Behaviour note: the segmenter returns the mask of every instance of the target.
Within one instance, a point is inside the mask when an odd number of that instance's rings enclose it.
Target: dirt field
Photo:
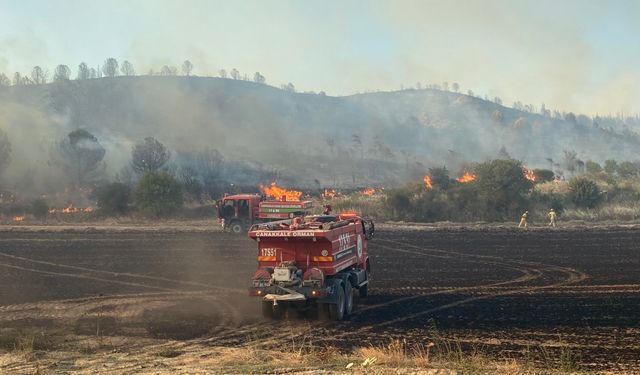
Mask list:
[[[397,337],[410,345],[425,344],[435,340],[450,340],[466,352],[481,350],[496,358],[529,358],[533,361],[571,361],[584,370],[634,371],[640,368],[640,229],[574,229],[570,230],[448,229],[429,230],[385,227],[370,244],[373,270],[371,296],[358,302],[357,311],[346,321],[334,325],[294,316],[280,323],[262,322],[256,300],[247,297],[245,287],[255,266],[255,245],[249,240],[222,233],[197,231],[110,230],[0,231],[0,328],[5,331],[31,329],[68,333],[67,341],[93,337],[108,338],[115,351],[120,343],[141,352],[172,348],[188,348],[205,358],[216,347],[256,347],[289,350],[301,345],[332,346],[348,351],[357,347],[385,344]],[[0,364],[0,372],[24,372],[33,364],[11,361]],[[137,365],[133,359],[117,361],[110,370],[129,371]],[[76,361],[57,362],[69,372],[82,366]],[[42,361],[50,369],[54,362]]]

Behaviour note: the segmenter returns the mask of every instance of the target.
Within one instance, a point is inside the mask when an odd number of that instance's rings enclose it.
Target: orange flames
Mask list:
[[[536,180],[536,176],[534,171],[524,166],[523,169],[523,174],[525,178],[532,182],[535,182]]]
[[[373,188],[367,188],[360,193],[367,196],[372,196],[377,191]]]
[[[334,189],[324,189],[324,191],[322,194],[323,199],[327,200],[332,199],[336,197],[337,193]]]
[[[68,207],[62,208],[53,208],[49,209],[49,213],[52,214],[58,213],[69,214],[79,213],[83,212],[86,213],[90,213],[94,211],[95,210],[91,207],[82,208],[74,207],[71,203]]]
[[[463,175],[455,180],[461,183],[468,183],[473,181],[476,179],[476,175],[473,174],[467,171],[465,171]]]
[[[423,180],[424,184],[427,189],[431,189],[433,187],[431,177],[429,175],[425,175],[423,178]]]
[[[17,216],[13,217],[13,221],[18,222],[24,221],[25,217],[24,215],[19,215],[21,216]]]
[[[300,199],[302,192],[293,190],[287,190],[278,186],[274,181],[270,186],[260,186],[261,191],[267,196],[273,198],[280,200],[283,196],[286,197],[286,200],[296,201]]]

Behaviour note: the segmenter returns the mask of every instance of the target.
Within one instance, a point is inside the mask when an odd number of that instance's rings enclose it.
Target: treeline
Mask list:
[[[73,79],[71,69],[68,65],[60,64],[53,69],[53,74],[39,66],[36,66],[27,74],[16,71],[11,78],[4,73],[0,73],[0,87],[4,86],[39,85],[46,84],[50,82],[65,82]],[[117,59],[110,57],[105,60],[102,65],[91,67],[86,62],[81,62],[78,66],[76,70],[75,80],[83,80],[103,78],[103,77],[112,78],[118,76],[134,76],[139,75],[131,62],[125,60],[119,63]],[[176,76],[181,74],[188,77],[193,75],[195,65],[189,60],[185,60],[179,67],[175,65],[164,65],[158,70],[150,69],[145,73],[149,76]],[[250,75],[241,72],[234,68],[229,71],[225,69],[220,69],[217,75],[221,78],[228,78],[238,80],[252,81],[256,83],[265,84],[267,83],[265,76],[258,71]],[[280,86],[283,90],[295,92],[295,87],[291,82]]]

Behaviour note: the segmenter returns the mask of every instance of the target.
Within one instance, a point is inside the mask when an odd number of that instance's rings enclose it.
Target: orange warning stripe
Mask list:
[[[276,261],[276,256],[258,256],[258,261]]]
[[[328,262],[332,262],[333,260],[333,256],[313,256],[312,259],[313,261]]]

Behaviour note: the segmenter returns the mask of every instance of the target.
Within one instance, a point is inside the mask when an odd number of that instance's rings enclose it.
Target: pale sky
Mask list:
[[[640,113],[640,1],[552,0],[521,1],[517,0],[368,1],[328,0],[181,1],[143,0],[0,0],[0,71],[11,77],[16,70],[28,74],[36,64],[52,73],[57,64],[67,64],[75,77],[77,65],[83,61],[95,67],[109,57],[131,61],[139,74],[166,64],[179,66],[185,59],[192,60],[197,75],[216,75],[219,69],[236,69],[251,76],[259,70],[273,86],[292,81],[299,91],[323,90],[330,95],[347,95],[363,91],[393,90],[421,83],[458,82],[465,93],[470,88],[477,94],[501,97],[507,106],[516,100],[539,107],[543,102],[550,108],[590,114]]]

